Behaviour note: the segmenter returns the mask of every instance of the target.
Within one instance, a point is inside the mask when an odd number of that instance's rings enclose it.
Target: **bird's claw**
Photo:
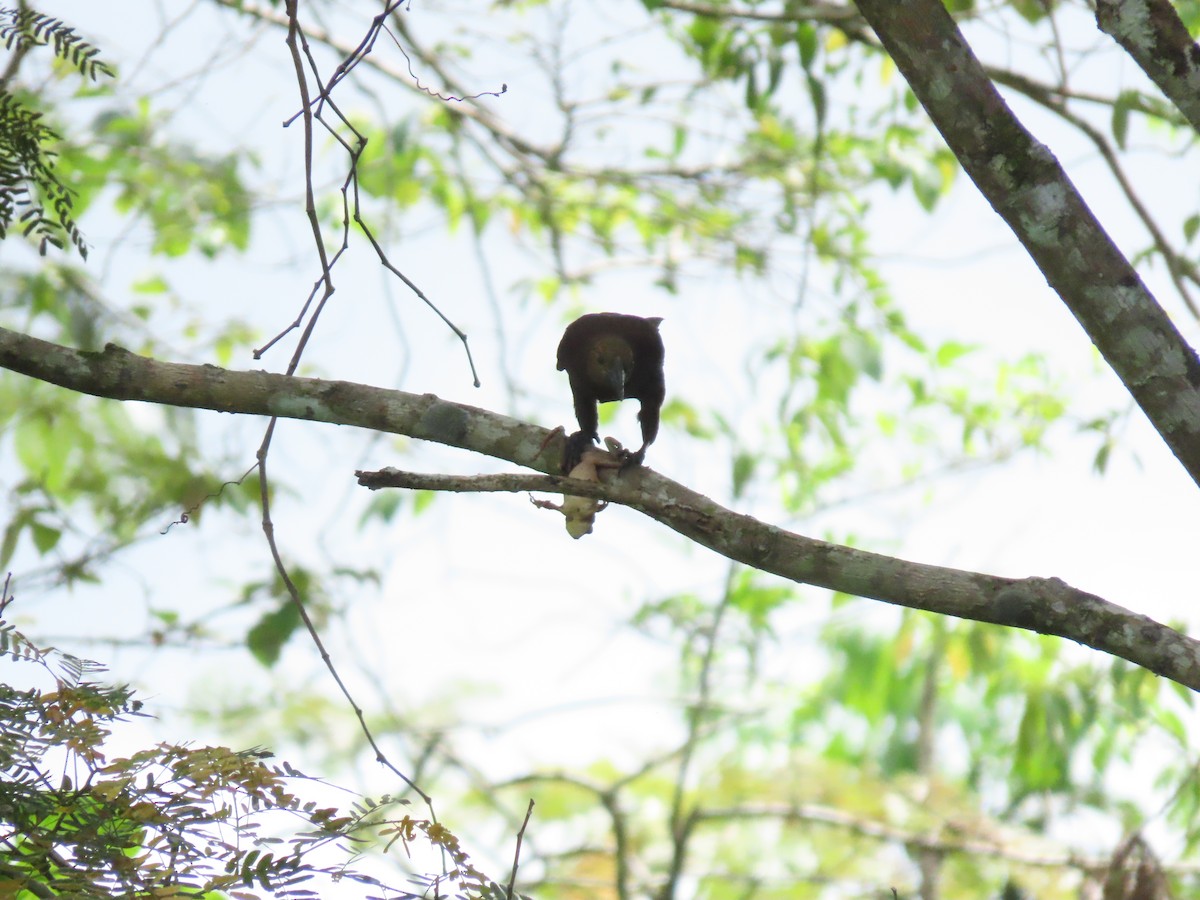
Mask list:
[[[568,474],[582,461],[583,455],[586,451],[592,448],[595,438],[582,431],[577,431],[567,437],[562,457],[561,470],[562,474]]]
[[[644,445],[636,451],[632,451],[623,448],[620,450],[621,462],[619,470],[623,472],[627,469],[642,465],[646,452],[646,448]]]

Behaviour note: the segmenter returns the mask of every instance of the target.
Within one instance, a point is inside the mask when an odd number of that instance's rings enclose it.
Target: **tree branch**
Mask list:
[[[894,825],[841,809],[816,803],[764,803],[718,808],[701,808],[695,815],[701,823],[717,823],[762,819],[830,826],[870,839],[926,849],[939,854],[958,853],[977,858],[990,858],[1032,867],[1054,869],[1070,868],[1080,871],[1104,871],[1111,862],[1111,856],[1088,856],[1056,847],[1042,836],[1009,832],[972,834],[962,825],[945,827],[937,831],[924,832]],[[1192,874],[1199,868],[1194,863],[1185,862],[1165,868],[1175,874]]]
[[[493,476],[475,489],[510,491],[542,490],[602,499],[630,506],[725,557],[790,580],[936,613],[1064,637],[1131,662],[1195,690],[1200,690],[1200,643],[1163,624],[1072,587],[1056,578],[1011,579],[912,562],[797,535],[724,508],[710,499],[646,468],[628,470],[612,485],[559,477]],[[557,471],[561,447],[549,430],[479,408],[422,395],[352,383],[155,361],[110,344],[100,353],[81,352],[0,328],[0,367],[72,390],[107,398],[357,426],[463,448],[545,472]],[[413,486],[422,486],[421,476],[411,475]]]
[[[1193,39],[1170,0],[1096,0],[1096,18],[1098,27],[1113,38],[1127,51],[1150,78],[1185,116],[1196,131],[1200,133],[1200,47]]]
[[[654,8],[664,8],[711,18],[733,18],[766,22],[785,21],[808,21],[840,23],[858,19],[857,11],[849,5],[819,2],[796,7],[790,7],[780,11],[758,9],[748,6],[738,7],[685,0],[665,0],[657,4]]]
[[[1195,482],[1200,486],[1200,361],[1080,196],[1053,154],[1026,130],[1000,96],[940,0],[857,0],[857,5],[886,48],[947,143],[983,195],[1012,230]]]

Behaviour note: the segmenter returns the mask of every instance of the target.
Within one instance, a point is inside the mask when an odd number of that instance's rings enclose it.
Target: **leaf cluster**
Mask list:
[[[87,248],[74,218],[72,193],[60,180],[54,169],[54,153],[46,149],[46,145],[60,136],[41,122],[41,114],[32,110],[18,97],[0,87],[0,239],[6,238],[15,221],[19,222],[23,235],[37,239],[40,254],[45,255],[49,244],[61,249],[65,246],[61,234],[65,233],[82,257],[86,258]],[[54,211],[48,213],[42,201],[44,196],[50,203]]]
[[[115,106],[94,117],[85,139],[64,141],[61,169],[85,206],[106,189],[116,189],[115,206],[119,214],[143,219],[152,230],[151,254],[174,259],[195,250],[210,259],[227,250],[244,251],[250,238],[250,197],[242,178],[243,154],[235,152],[219,155],[206,154],[189,144],[162,138],[160,113],[144,100],[131,107]]]
[[[63,249],[65,235],[83,258],[87,257],[87,246],[75,220],[73,192],[60,179],[55,166],[56,154],[48,147],[60,137],[42,121],[42,113],[34,111],[34,98],[13,93],[6,84],[0,82],[0,239],[6,238],[14,223],[19,223],[23,234],[37,240],[40,255],[46,255],[48,244]],[[100,74],[113,76],[112,70],[98,58],[98,49],[86,42],[61,20],[40,14],[32,9],[0,9],[0,40],[19,57],[34,46],[50,46],[56,57],[70,63],[83,75],[93,80]]]
[[[104,670],[101,665],[36,645],[0,619],[0,658],[40,667],[53,678],[49,691],[0,684],[0,895],[21,899],[43,897],[107,898],[113,896],[198,897],[216,892],[249,900],[259,896],[309,898],[321,896],[320,884],[335,881],[383,891],[396,898],[421,896],[389,885],[348,865],[347,858],[380,841],[407,846],[418,841],[446,853],[452,868],[438,875],[420,875],[418,882],[461,887],[460,897],[499,897],[504,891],[474,866],[456,836],[441,824],[408,816],[392,819],[387,811],[405,800],[363,798],[347,811],[304,798],[294,785],[315,787],[314,780],[288,764],[271,765],[271,753],[258,747],[244,751],[163,743],[127,756],[109,758],[105,746],[119,722],[144,713],[128,688],[91,680]]]
[[[101,74],[111,77],[115,74],[109,66],[98,58],[99,50],[90,44],[62,21],[29,8],[0,8],[0,37],[9,51],[23,52],[34,46],[52,46],[55,56],[70,63],[84,76],[94,80]]]

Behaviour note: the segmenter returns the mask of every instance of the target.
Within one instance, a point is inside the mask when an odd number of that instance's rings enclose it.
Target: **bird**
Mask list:
[[[638,417],[642,438],[642,446],[633,453],[626,451],[624,467],[642,464],[648,446],[657,437],[661,408],[665,397],[664,346],[659,330],[662,319],[608,312],[583,315],[567,326],[557,349],[557,369],[568,374],[579,431],[569,436],[563,459],[563,472],[570,472],[579,462],[584,452],[598,441],[598,403],[637,399],[640,403]]]

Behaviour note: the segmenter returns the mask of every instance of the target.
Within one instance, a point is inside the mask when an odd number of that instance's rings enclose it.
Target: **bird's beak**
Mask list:
[[[607,373],[607,378],[608,386],[615,396],[617,400],[623,400],[626,377],[626,374],[623,366],[618,360]]]

